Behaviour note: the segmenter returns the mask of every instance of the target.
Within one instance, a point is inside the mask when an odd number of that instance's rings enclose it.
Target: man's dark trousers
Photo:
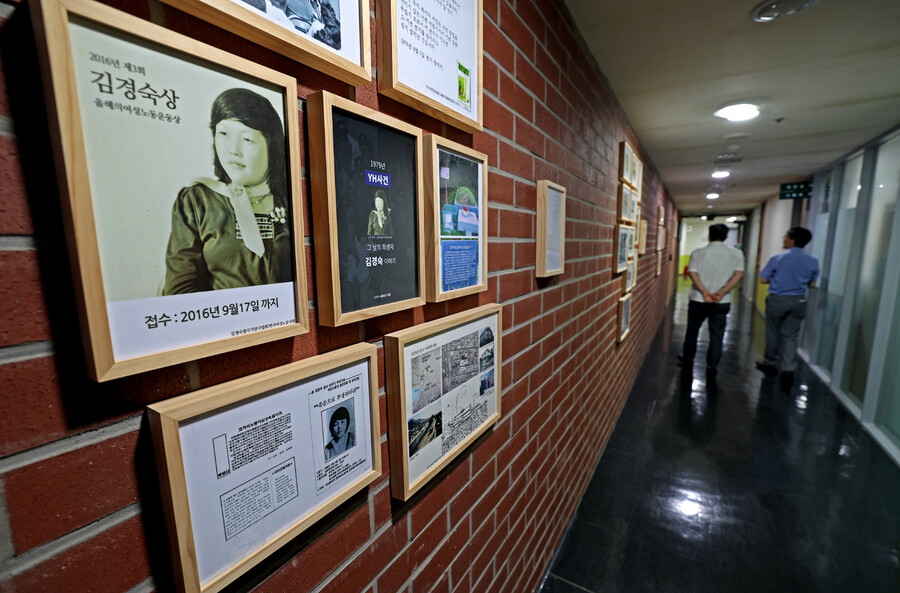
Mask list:
[[[682,354],[685,362],[692,362],[696,353],[698,335],[704,321],[708,319],[709,323],[710,342],[707,354],[707,366],[716,370],[722,355],[723,341],[727,315],[730,310],[730,303],[709,303],[693,301],[689,301],[688,322]]]

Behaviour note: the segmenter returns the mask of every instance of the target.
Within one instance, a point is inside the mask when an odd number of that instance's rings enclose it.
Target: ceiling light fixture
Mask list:
[[[706,198],[709,200],[714,200],[719,198],[721,194],[713,192],[711,192],[706,194]]]
[[[737,221],[737,217],[735,216],[733,216],[726,219],[726,222],[730,222],[732,223]]]
[[[790,16],[807,9],[818,3],[818,0],[766,0],[753,8],[750,13],[751,20],[761,23],[765,23]]]
[[[708,219],[706,215],[702,215],[701,218],[701,220],[706,221]]]
[[[725,170],[717,170],[717,171],[712,172],[711,177],[717,179],[721,179],[726,178],[730,176],[730,172]]]
[[[746,121],[756,117],[760,114],[758,105],[747,103],[738,103],[725,106],[714,112],[715,116],[735,122]]]

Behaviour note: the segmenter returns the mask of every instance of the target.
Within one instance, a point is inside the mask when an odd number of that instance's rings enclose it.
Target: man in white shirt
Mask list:
[[[678,358],[683,368],[691,369],[697,346],[698,335],[703,322],[708,319],[709,325],[710,342],[707,354],[707,375],[715,376],[722,353],[722,344],[727,317],[732,299],[731,290],[738,285],[744,274],[745,262],[743,253],[739,250],[724,244],[730,229],[724,224],[714,224],[709,227],[709,244],[692,252],[687,272],[693,282],[689,297],[688,322],[682,353]]]

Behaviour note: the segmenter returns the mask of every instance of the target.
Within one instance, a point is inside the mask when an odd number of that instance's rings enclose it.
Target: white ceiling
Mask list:
[[[681,212],[723,212],[741,212],[777,194],[780,184],[809,178],[813,172],[900,123],[900,0],[824,0],[805,11],[772,23],[754,23],[748,14],[760,0],[564,0],[625,111],[641,143],[644,158],[653,161]],[[752,100],[761,104],[761,116],[748,122],[730,122],[712,116],[714,110],[736,100]],[[714,158],[736,146],[742,162],[731,166],[732,176],[724,180],[711,180]],[[713,183],[725,184],[721,199],[709,201],[703,196]]]

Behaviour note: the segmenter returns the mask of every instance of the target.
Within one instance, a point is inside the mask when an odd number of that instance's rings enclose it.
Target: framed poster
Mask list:
[[[172,6],[258,44],[355,86],[371,83],[371,48],[369,20],[369,4],[367,0],[295,0],[285,1],[247,0],[162,0]]]
[[[647,234],[648,226],[648,221],[642,218],[639,223],[638,244],[638,254],[642,255],[646,253]]]
[[[633,290],[636,284],[636,270],[637,260],[633,258],[628,260],[626,268],[626,273],[623,279],[623,294],[627,294]]]
[[[627,261],[629,257],[631,241],[633,241],[633,227],[623,224],[618,224],[616,228],[614,243],[614,251],[615,273],[625,272],[627,267]]]
[[[562,274],[564,270],[565,248],[566,188],[547,180],[538,180],[537,185],[537,220],[536,255],[536,277],[546,277]]]
[[[635,157],[634,152],[630,144],[626,141],[622,141],[620,144],[620,162],[619,177],[621,182],[632,186],[631,180],[633,168],[633,161]]]
[[[99,382],[307,332],[308,322],[296,80],[90,0],[40,0],[31,3],[45,77],[57,170],[90,375]]]
[[[633,294],[627,294],[619,299],[618,303],[617,318],[617,342],[619,343],[623,342],[630,331],[630,305]]]
[[[656,223],[660,226],[665,225],[665,209],[663,205],[658,205],[657,210],[657,216],[658,222]]]
[[[222,589],[381,475],[381,458],[376,345],[359,344],[156,403],[148,407],[173,560],[180,592],[209,593]]]
[[[437,0],[378,0],[379,29],[378,58],[378,90],[383,94],[426,113],[431,116],[468,132],[482,131],[482,90],[483,0],[465,2]]]
[[[325,91],[319,91],[309,96],[307,101],[319,323],[330,326],[337,326],[425,304],[424,217],[421,130],[391,117]]]
[[[632,226],[627,227],[628,232],[627,257],[631,259],[636,257],[637,245],[637,235],[636,228]]]
[[[425,134],[425,166],[426,294],[428,302],[437,302],[487,290],[487,217],[488,209],[487,182],[488,166],[487,155],[436,135]]]
[[[656,251],[663,251],[666,247],[667,228],[663,226],[658,227],[657,240],[657,244]]]
[[[501,349],[502,337],[501,304],[490,304],[387,335],[384,340],[391,465],[391,493],[396,499],[407,500],[499,419],[501,414]]]
[[[641,209],[640,208],[640,192],[637,190],[632,190],[631,195],[631,223],[637,225],[640,218]]]
[[[633,198],[634,191],[630,186],[623,182],[619,184],[618,205],[619,220],[626,223],[634,223],[633,214],[634,201]]]
[[[655,275],[658,276],[661,274],[663,255],[663,254],[660,250],[658,253],[657,251],[656,267],[656,271]]]

